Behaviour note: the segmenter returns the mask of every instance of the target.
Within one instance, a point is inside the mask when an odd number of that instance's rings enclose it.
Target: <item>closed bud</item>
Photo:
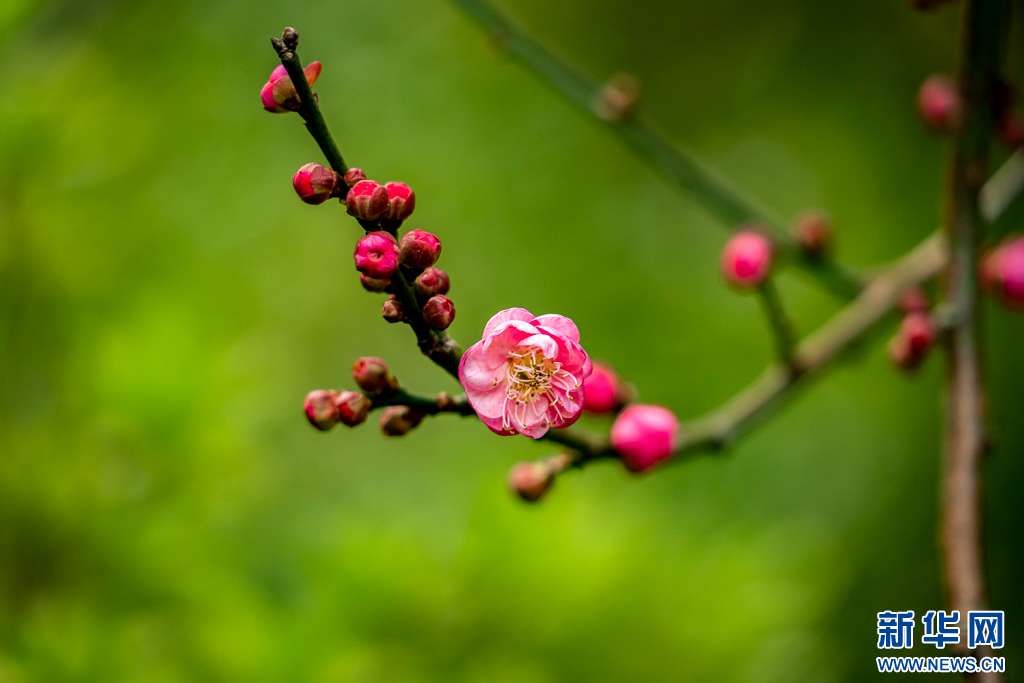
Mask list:
[[[621,404],[620,393],[620,382],[615,372],[608,366],[598,363],[593,363],[592,373],[583,381],[583,406],[586,411],[597,414],[610,412],[614,410]]]
[[[770,272],[773,259],[773,249],[771,241],[763,234],[752,228],[745,228],[733,235],[724,248],[721,260],[721,269],[726,280],[735,287],[742,289],[755,288],[763,282]]]
[[[956,85],[951,79],[943,75],[932,75],[923,82],[918,93],[917,102],[919,114],[923,122],[932,129],[942,132],[949,132],[954,130],[959,126],[962,116],[962,103],[960,94]]]
[[[360,392],[346,390],[339,393],[335,401],[338,413],[338,420],[347,426],[352,427],[356,426],[365,421],[371,406],[371,400]]]
[[[929,301],[924,291],[918,287],[911,287],[903,292],[900,299],[900,308],[905,314],[926,312],[929,307]]]
[[[260,98],[265,110],[274,113],[281,113],[298,110],[300,105],[299,99],[294,86],[283,65],[278,65],[271,73],[267,81],[261,89]],[[322,64],[318,61],[314,61],[305,67],[304,72],[307,81],[311,87],[322,71]]]
[[[935,340],[935,332],[933,323],[929,315],[917,312],[908,314],[904,317],[897,333],[890,342],[888,349],[891,361],[900,368],[910,370],[919,366],[932,346]]]
[[[369,292],[385,292],[391,284],[391,279],[372,278],[362,273],[359,273],[360,283],[365,290]]]
[[[645,471],[671,456],[676,447],[679,429],[678,418],[669,410],[661,406],[634,404],[625,408],[619,415],[612,426],[610,437],[612,445],[621,457],[626,467],[633,472]]]
[[[424,300],[439,294],[448,294],[450,287],[450,282],[448,274],[443,270],[436,267],[432,266],[427,268],[415,279],[414,284],[417,294]]]
[[[304,164],[293,176],[292,181],[295,191],[303,202],[314,205],[322,203],[331,197],[334,193],[339,181],[338,175],[331,169],[315,162]]]
[[[381,218],[382,222],[392,227],[397,227],[414,212],[415,204],[415,194],[409,185],[405,183],[392,181],[385,184],[385,189],[387,193],[388,205],[386,210]]]
[[[793,235],[795,242],[803,254],[809,258],[814,259],[820,258],[827,250],[830,245],[832,236],[832,228],[829,220],[822,214],[815,212],[807,212],[798,218],[794,226]]]
[[[441,251],[441,243],[438,237],[431,232],[420,229],[415,229],[409,231],[402,236],[400,243],[400,262],[403,267],[417,272],[433,265],[439,258]]]
[[[398,388],[398,383],[395,377],[391,374],[387,363],[379,357],[360,357],[354,363],[352,369],[352,376],[357,385],[366,393],[372,395],[384,394],[393,391]]]
[[[421,411],[405,406],[389,406],[382,411],[380,422],[381,431],[386,436],[402,436],[418,426],[422,422],[424,415]]]
[[[346,197],[346,205],[349,214],[362,221],[373,221],[378,219],[388,207],[388,201],[387,192],[383,186],[372,180],[360,180],[351,187]]]
[[[356,268],[366,276],[376,279],[390,279],[398,268],[399,256],[398,247],[393,236],[383,231],[375,231],[364,235],[357,243],[353,254]]]
[[[358,167],[351,167],[346,172],[343,179],[347,186],[351,188],[359,182],[366,179],[366,175],[362,169]]]
[[[339,420],[336,402],[338,392],[327,390],[315,390],[308,393],[304,402],[304,412],[310,424],[315,428],[322,431],[330,430]]]
[[[404,311],[396,296],[392,294],[384,302],[382,306],[382,316],[388,323],[396,323],[404,321],[406,318]]]
[[[998,298],[1005,305],[1013,309],[1024,310],[1024,236],[1017,236],[1007,240],[986,254],[982,261],[981,272],[981,280],[986,289]]]
[[[628,73],[617,73],[611,77],[601,90],[594,105],[594,111],[600,119],[613,123],[619,123],[632,117],[638,104],[640,93],[640,83],[636,77]]]
[[[1015,149],[1024,144],[1024,122],[1015,111],[1009,110],[999,119],[998,130],[999,137],[1002,143],[1011,149]]]
[[[436,295],[427,300],[423,308],[423,315],[424,319],[431,328],[439,330],[447,329],[455,318],[455,308],[453,303],[446,295]]]
[[[544,462],[520,462],[511,469],[508,476],[508,485],[511,491],[523,500],[529,502],[535,502],[542,498],[552,486],[554,479],[554,474],[551,468]]]

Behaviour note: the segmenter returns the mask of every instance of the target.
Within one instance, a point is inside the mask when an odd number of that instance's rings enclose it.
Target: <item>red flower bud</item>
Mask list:
[[[621,403],[620,398],[619,379],[613,370],[608,366],[594,362],[591,374],[584,380],[583,389],[583,406],[586,411],[597,414],[610,412],[616,409]]]
[[[315,162],[304,164],[294,175],[292,179],[294,189],[303,202],[314,205],[323,203],[332,196],[338,183],[338,176],[333,170]]]
[[[1024,310],[1024,236],[1016,236],[1008,239],[992,250],[983,258],[981,270],[981,280],[986,289],[999,298],[1005,306],[1019,310]]]
[[[333,427],[339,420],[338,410],[336,406],[337,392],[329,390],[314,390],[307,394],[304,404],[304,412],[310,424],[318,430],[325,431]]]
[[[404,311],[396,296],[392,294],[384,302],[382,306],[382,316],[388,323],[396,323],[404,321],[406,318]]]
[[[450,326],[455,317],[455,308],[453,303],[449,298],[444,295],[436,295],[427,300],[423,308],[423,316],[428,325],[434,329],[443,330]]]
[[[441,250],[441,243],[438,237],[432,233],[421,229],[415,229],[409,231],[402,236],[400,243],[400,261],[402,266],[414,271],[419,271],[432,265],[438,260]]]
[[[351,167],[345,172],[343,179],[347,186],[351,188],[359,182],[366,179],[366,175],[362,169],[358,167]]]
[[[388,198],[386,189],[374,180],[361,180],[351,187],[346,197],[346,205],[349,214],[360,220],[367,221],[377,220],[385,211],[388,207]]]
[[[415,279],[414,284],[417,294],[424,299],[428,299],[433,296],[439,294],[447,294],[450,288],[450,282],[449,277],[445,271],[439,268],[431,266],[427,268]]]
[[[390,226],[397,227],[412,214],[415,207],[415,195],[410,186],[404,183],[392,181],[385,184],[388,200],[388,206],[381,220]]]
[[[932,75],[923,82],[918,93],[917,103],[919,114],[924,123],[935,130],[943,132],[950,132],[958,127],[962,116],[962,109],[961,96],[955,83],[949,78],[943,75]]]
[[[508,484],[511,491],[527,502],[534,502],[542,498],[553,484],[554,478],[551,468],[542,462],[520,462],[511,469],[508,476]]]
[[[398,388],[398,383],[395,377],[391,374],[388,366],[384,360],[378,357],[360,357],[354,363],[352,369],[353,378],[357,385],[366,393],[372,395],[387,393],[393,391]]]
[[[356,426],[364,422],[369,412],[371,405],[371,401],[366,396],[359,392],[347,390],[340,392],[336,399],[335,403],[338,413],[338,420],[347,426],[351,427]]]
[[[406,434],[421,423],[424,415],[421,411],[413,409],[407,406],[389,406],[383,410],[380,420],[381,431],[386,436],[401,436]]]
[[[384,292],[391,284],[390,279],[386,279],[372,278],[362,273],[359,274],[360,283],[365,290],[369,292]]]
[[[899,330],[889,344],[889,353],[891,361],[902,369],[910,370],[920,365],[935,341],[935,330],[930,316],[924,313],[910,313],[903,318]]]
[[[271,73],[267,81],[262,88],[260,94],[261,103],[266,110],[273,113],[280,113],[298,110],[300,104],[298,96],[294,86],[283,65],[278,65]],[[322,70],[322,64],[317,60],[307,65],[304,70],[305,78],[312,87]]]
[[[796,243],[803,254],[809,258],[820,258],[827,250],[830,244],[832,235],[832,228],[828,219],[822,214],[815,212],[807,212],[798,218],[794,226],[793,236]]]
[[[770,272],[773,258],[773,248],[769,239],[758,231],[749,228],[738,231],[727,243],[722,253],[721,264],[722,272],[728,282],[738,288],[747,289],[759,286]]]
[[[1024,144],[1024,122],[1018,114],[1011,110],[1007,110],[1000,119],[998,126],[999,139],[1009,148],[1015,149]]]
[[[354,252],[354,259],[357,270],[373,279],[390,279],[397,269],[399,254],[397,245],[393,236],[383,231],[376,231],[367,234],[357,242]]]

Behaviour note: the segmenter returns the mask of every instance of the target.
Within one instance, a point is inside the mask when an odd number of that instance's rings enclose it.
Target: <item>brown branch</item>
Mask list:
[[[963,9],[959,85],[964,102],[964,122],[955,137],[948,173],[947,203],[944,228],[950,247],[950,259],[944,276],[946,302],[953,314],[953,326],[948,335],[946,457],[942,505],[942,545],[946,584],[951,607],[965,618],[969,610],[984,609],[986,597],[982,555],[982,523],[979,470],[985,446],[984,425],[984,397],[977,340],[976,304],[977,296],[976,267],[978,248],[984,225],[979,198],[988,163],[989,144],[996,115],[994,97],[1009,24],[1009,2],[1005,0],[966,0]],[[997,673],[978,674],[978,680],[997,681],[1001,678]],[[967,650],[964,639],[957,645],[961,651]]]
[[[943,237],[936,232],[894,264],[880,271],[863,289],[860,295],[836,314],[817,331],[795,346],[791,363],[781,361],[766,368],[758,378],[722,406],[699,418],[681,424],[679,445],[669,462],[683,462],[681,455],[722,450],[761,421],[799,386],[828,368],[845,352],[851,349],[897,306],[903,294],[908,288],[935,277],[947,262]],[[575,445],[567,443],[573,451],[571,462],[562,469],[614,455],[606,440]]]

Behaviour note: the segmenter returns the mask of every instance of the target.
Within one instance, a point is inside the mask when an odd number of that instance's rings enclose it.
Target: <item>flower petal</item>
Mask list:
[[[468,394],[490,391],[503,382],[506,375],[504,365],[506,359],[505,355],[500,353],[496,354],[489,353],[484,343],[478,342],[467,349],[461,358],[458,370],[459,380]]]
[[[524,308],[510,308],[500,311],[491,317],[485,326],[482,336],[485,339],[494,334],[497,327],[503,323],[514,320],[528,322],[532,320],[534,315]]]
[[[580,333],[578,328],[574,322],[569,318],[558,314],[544,314],[535,318],[532,322],[537,325],[556,331],[558,334],[568,338],[574,342],[579,343],[580,339]]]
[[[527,347],[532,347],[540,350],[546,358],[553,359],[557,357],[559,353],[559,345],[557,341],[547,334],[535,334],[521,340],[518,346]]]

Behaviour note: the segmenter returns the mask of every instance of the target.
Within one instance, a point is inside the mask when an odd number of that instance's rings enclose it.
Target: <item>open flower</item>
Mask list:
[[[579,330],[570,318],[555,314],[535,316],[524,308],[512,308],[498,312],[486,323],[481,340],[467,349],[459,364],[459,379],[475,412],[489,429],[500,435],[522,434],[536,439],[542,437],[549,429],[569,426],[577,420],[582,410],[582,385],[592,368],[590,359],[579,343]]]

